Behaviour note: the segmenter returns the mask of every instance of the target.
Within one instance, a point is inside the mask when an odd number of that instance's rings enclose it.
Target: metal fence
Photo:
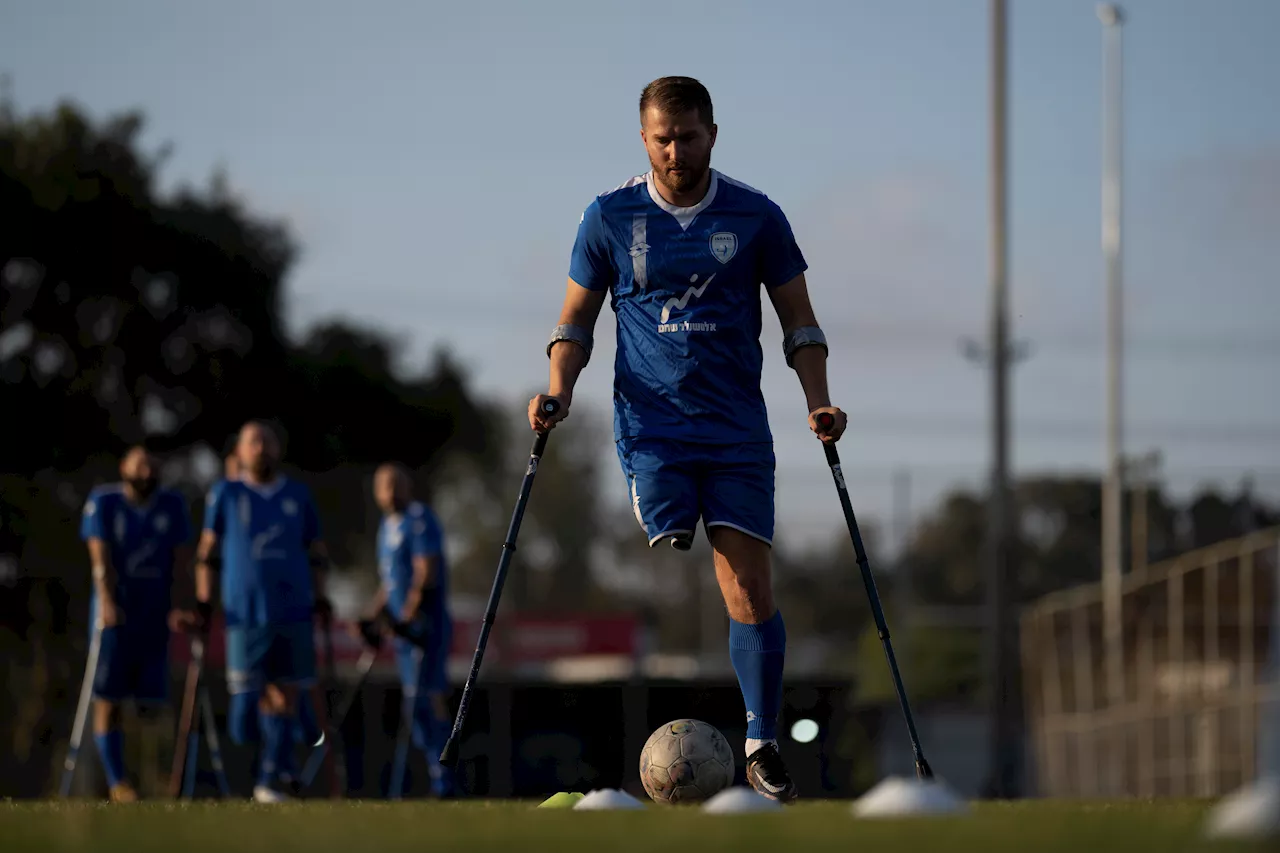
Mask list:
[[[1028,731],[1035,754],[1039,795],[1062,797],[1107,797],[1216,796],[1230,791],[1258,776],[1264,735],[1280,736],[1280,618],[1276,593],[1280,587],[1280,528],[1270,528],[1139,569],[1125,576],[1122,595],[1123,631],[1123,688],[1120,701],[1111,701],[1107,692],[1100,583],[1048,595],[1022,611],[1021,634]]]

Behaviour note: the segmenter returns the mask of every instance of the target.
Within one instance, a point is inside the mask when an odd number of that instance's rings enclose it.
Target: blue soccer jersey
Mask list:
[[[145,504],[136,506],[127,499],[123,486],[116,484],[93,489],[85,504],[81,524],[81,539],[100,539],[106,544],[117,579],[114,595],[117,606],[124,615],[124,625],[129,629],[167,631],[167,616],[170,609],[175,549],[189,542],[192,537],[191,525],[185,500],[175,491],[158,489]]]
[[[310,546],[320,538],[319,518],[308,487],[301,483],[281,476],[270,485],[260,486],[241,481],[221,481],[214,486],[207,502],[204,527],[219,537],[222,559],[221,588],[227,625],[250,627],[310,620],[315,602],[309,555]]]
[[[676,207],[660,197],[650,172],[596,198],[582,217],[572,255],[569,277],[588,290],[609,290],[617,322],[617,349],[615,361],[615,432],[617,438],[649,437],[715,444],[772,441],[761,387],[761,285],[769,289],[786,283],[808,268],[782,210],[762,193],[712,170],[708,192],[702,202],[692,207]]]
[[[418,557],[438,558],[435,583],[424,591],[419,613],[438,622],[444,617],[447,600],[447,567],[444,555],[442,529],[438,519],[431,509],[419,502],[411,502],[403,513],[385,517],[379,529],[377,542],[379,573],[393,613],[398,617],[404,607],[413,577],[413,558]]]

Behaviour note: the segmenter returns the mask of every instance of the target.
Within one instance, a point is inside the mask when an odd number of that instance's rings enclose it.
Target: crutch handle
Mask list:
[[[835,424],[835,417],[829,412],[820,412],[815,417],[815,421],[820,430],[826,432],[833,428]],[[823,449],[829,466],[836,466],[840,464],[838,452],[834,443],[823,443]]]

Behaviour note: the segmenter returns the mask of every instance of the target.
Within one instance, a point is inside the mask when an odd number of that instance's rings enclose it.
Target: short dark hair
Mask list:
[[[646,109],[655,107],[668,114],[677,114],[693,110],[697,111],[701,120],[709,127],[714,124],[712,100],[708,90],[697,79],[681,76],[668,76],[654,80],[645,87],[640,97],[639,107],[642,123]]]

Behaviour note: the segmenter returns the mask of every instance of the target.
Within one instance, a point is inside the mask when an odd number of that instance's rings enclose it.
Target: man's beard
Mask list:
[[[150,497],[155,491],[158,485],[158,480],[154,477],[147,478],[132,478],[127,481],[130,487],[140,499],[144,500]]]
[[[674,193],[685,193],[693,190],[706,175],[709,169],[709,156],[702,164],[695,164],[688,161],[679,161],[668,166],[660,167],[650,161],[655,174],[663,185]],[[671,174],[670,169],[678,166],[682,171],[678,174]]]
[[[269,482],[274,476],[276,472],[276,466],[274,462],[269,460],[264,459],[259,461],[254,466],[248,466],[256,478],[261,482]]]

